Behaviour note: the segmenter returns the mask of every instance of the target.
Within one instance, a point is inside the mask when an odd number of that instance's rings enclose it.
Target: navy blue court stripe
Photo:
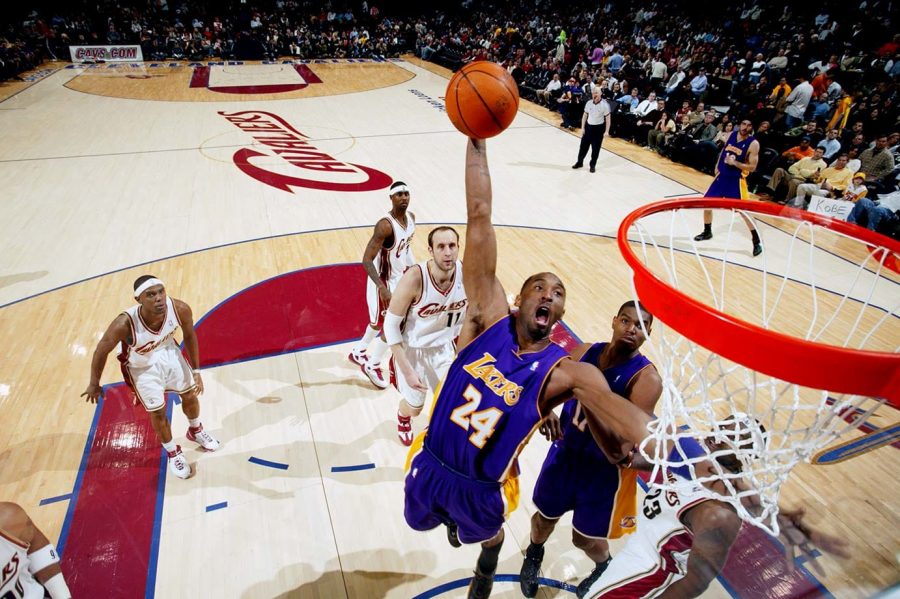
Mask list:
[[[82,484],[87,463],[95,435],[99,420],[100,413],[104,400],[105,390],[111,386],[125,384],[123,383],[115,383],[117,384],[103,386],[101,389],[101,395],[96,403],[93,418],[87,436],[84,449],[72,493],[73,500],[69,502],[68,508],[66,514],[57,542],[57,553],[62,556],[68,536],[73,515]]]
[[[248,461],[255,464],[276,469],[285,470],[289,468],[288,464],[265,460],[260,458],[254,457],[250,457]]]
[[[66,494],[48,498],[42,499],[40,500],[39,505],[41,506],[70,499],[74,495],[71,492]]]
[[[145,588],[145,599],[155,599],[156,583],[163,510],[167,475],[168,455],[164,448],[160,447],[160,457],[158,467],[158,480],[156,492],[157,497],[155,506],[153,527],[147,572],[147,578]],[[171,423],[173,411],[173,402],[166,402],[166,418]]]
[[[848,458],[892,443],[900,438],[900,425],[895,425],[879,432],[867,434],[853,442],[848,444],[839,446],[820,455],[815,462],[817,464],[825,464],[836,461],[850,459]]]
[[[208,505],[205,509],[206,512],[216,511],[227,507],[229,502],[225,501],[216,504]]]
[[[332,473],[341,472],[346,472],[373,469],[376,467],[374,463],[368,463],[366,464],[355,465],[347,466],[334,466],[330,469]]]
[[[803,564],[810,560],[813,560],[821,556],[822,554],[819,550],[813,549],[809,555],[800,555],[794,558],[794,564],[798,566]]]
[[[470,577],[448,582],[437,586],[431,589],[413,597],[412,599],[430,599],[456,589],[468,586],[472,578]],[[540,585],[563,590],[573,594],[575,593],[576,587],[567,583],[551,579],[543,578],[537,578]],[[497,574],[494,578],[494,582],[518,582],[521,577],[517,574]]]

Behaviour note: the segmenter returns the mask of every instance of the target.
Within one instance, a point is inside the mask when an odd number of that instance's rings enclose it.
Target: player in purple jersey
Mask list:
[[[482,548],[468,592],[470,598],[489,597],[504,536],[502,526],[508,513],[517,506],[518,492],[516,457],[551,409],[574,394],[584,407],[592,428],[603,426],[632,443],[640,443],[647,435],[648,414],[610,390],[603,375],[595,367],[569,359],[565,351],[550,340],[550,330],[564,314],[566,291],[562,281],[549,271],[532,275],[524,283],[516,300],[518,311],[512,316],[503,287],[496,276],[497,244],[491,220],[492,192],[484,139],[468,141],[465,172],[467,219],[463,282],[469,303],[458,345],[459,351],[435,399],[428,429],[414,440],[406,467],[404,517],[411,528],[425,532],[444,523],[463,543],[481,543]]]
[[[578,585],[576,593],[580,598],[603,572],[611,560],[607,539],[614,539],[633,532],[636,519],[636,471],[618,468],[612,461],[627,459],[617,439],[609,438],[609,457],[600,448],[587,428],[584,413],[579,402],[573,398],[564,404],[561,417],[550,416],[540,429],[553,442],[534,488],[533,501],[537,509],[531,520],[530,544],[526,550],[520,574],[520,585],[524,597],[535,597],[538,587],[538,576],[544,553],[544,544],[552,533],[560,517],[569,511],[573,512],[573,543],[597,564],[591,574]],[[612,322],[613,333],[609,343],[582,344],[571,353],[572,358],[594,365],[602,371],[612,390],[652,415],[662,390],[662,381],[655,367],[639,350],[652,328],[653,316],[641,306],[639,311],[634,301],[628,301],[621,306]]]
[[[753,123],[745,118],[736,130],[732,132],[722,149],[718,158],[715,171],[716,177],[703,197],[720,197],[738,199],[748,199],[749,195],[745,178],[756,169],[758,161],[759,143],[753,136]],[[753,223],[748,217],[740,213],[751,232],[753,256],[758,256],[763,250],[759,235]],[[693,238],[696,242],[712,239],[712,210],[704,210],[704,230]]]

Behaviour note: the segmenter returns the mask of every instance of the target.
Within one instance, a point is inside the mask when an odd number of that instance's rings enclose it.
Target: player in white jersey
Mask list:
[[[411,195],[406,184],[399,180],[391,185],[390,196],[392,208],[388,214],[377,222],[361,261],[368,275],[366,296],[369,314],[369,324],[364,335],[354,346],[348,358],[360,367],[373,384],[380,389],[387,389],[388,383],[380,367],[387,346],[381,333],[385,314],[393,292],[405,271],[416,263],[410,247],[415,230],[415,215],[407,211]]]
[[[637,599],[655,597],[698,597],[721,571],[742,524],[732,505],[704,496],[701,484],[692,479],[688,465],[670,466],[665,474],[674,489],[656,488],[647,494],[639,511],[636,532],[629,537],[625,546],[612,560],[603,574],[590,588],[583,597],[611,599]],[[778,516],[782,542],[789,550],[789,560],[793,560],[794,548],[798,548],[813,560],[812,543],[829,552],[847,558],[846,541],[814,530],[802,522],[803,511],[781,508]],[[711,437],[704,441],[711,452],[722,452],[717,459],[722,467],[734,473],[741,472],[741,464],[731,449],[748,445],[765,434],[765,429],[754,419],[744,416],[739,419],[731,419],[719,428],[725,441],[717,442]],[[706,455],[699,442],[689,438],[683,438],[678,441],[684,454],[688,459]],[[710,462],[703,461],[695,466],[697,478],[713,477],[717,473]],[[653,468],[638,454],[630,467],[648,470]],[[724,484],[718,480],[702,483],[724,495]],[[672,465],[682,460],[674,447],[668,460]]]
[[[19,505],[9,502],[0,502],[0,599],[44,599],[46,591],[52,599],[72,599],[60,567],[59,557],[54,546],[40,530],[36,527],[27,514]]]
[[[394,291],[384,323],[385,338],[392,351],[391,373],[394,384],[401,394],[398,410],[398,435],[403,445],[410,446],[413,439],[411,418],[421,413],[427,389],[437,390],[455,356],[455,340],[460,332],[467,302],[462,277],[462,264],[459,260],[459,235],[452,227],[437,227],[428,235],[428,251],[432,258],[409,269],[403,276]]]
[[[198,342],[193,325],[192,311],[186,303],[167,296],[163,282],[151,275],[143,275],[134,282],[134,298],[139,303],[122,313],[110,324],[97,346],[92,358],[90,382],[82,396],[95,403],[101,394],[100,379],[109,354],[117,344],[121,344],[121,352],[118,356],[126,382],[149,414],[151,423],[168,455],[169,470],[178,478],[190,478],[192,470],[180,447],[174,442],[169,421],[166,416],[165,392],[176,392],[181,398],[183,411],[189,422],[186,437],[208,451],[216,451],[220,443],[203,429],[200,419],[199,394],[203,393],[203,383],[199,369],[200,362]],[[179,326],[183,329],[184,344],[191,361],[189,366],[175,340],[174,335]]]

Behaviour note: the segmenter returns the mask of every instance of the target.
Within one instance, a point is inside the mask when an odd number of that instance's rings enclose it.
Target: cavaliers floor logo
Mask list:
[[[248,176],[277,189],[293,193],[293,187],[344,192],[364,192],[387,188],[393,181],[389,175],[369,167],[342,162],[313,146],[308,137],[301,133],[279,116],[266,111],[243,111],[231,113],[220,111],[220,115],[244,132],[249,134],[271,153],[266,153],[248,148],[239,149],[233,156],[234,164]],[[288,164],[308,173],[303,176],[294,176],[268,170],[253,162],[261,157],[271,160],[273,156],[279,157]]]

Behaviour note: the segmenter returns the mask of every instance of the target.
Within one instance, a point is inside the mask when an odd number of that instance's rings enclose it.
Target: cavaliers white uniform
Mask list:
[[[407,357],[420,380],[433,391],[437,390],[455,356],[455,341],[461,330],[467,303],[463,281],[462,261],[457,260],[454,277],[446,291],[441,291],[436,285],[430,274],[427,261],[413,266],[421,271],[422,287],[419,299],[411,305],[407,313],[403,333],[403,346]],[[418,408],[424,404],[425,393],[409,387],[398,370],[395,374],[392,360],[391,369],[396,386],[410,406]]]
[[[29,546],[15,537],[0,529],[0,599],[44,599],[44,587],[34,579],[28,570],[29,561],[27,555]]]
[[[687,510],[710,499],[703,495],[701,484],[668,471],[669,482],[675,484],[674,490],[652,489],[645,497],[638,515],[636,532],[629,536],[625,546],[616,554],[604,573],[591,587],[585,597],[611,599],[639,599],[657,597],[667,586],[684,577],[687,570],[687,560],[693,541],[693,535],[679,519]],[[696,455],[690,449],[686,448],[686,455]],[[694,440],[684,438],[683,443]]]
[[[185,359],[173,336],[180,325],[172,299],[166,297],[166,315],[158,330],[152,330],[144,321],[140,314],[140,305],[135,305],[124,312],[128,317],[131,329],[132,344],[122,343],[122,352],[118,355],[126,381],[147,410],[152,411],[165,406],[165,393],[171,391],[181,394],[191,391],[195,386],[192,369]]]
[[[380,279],[392,293],[406,270],[415,264],[411,249],[411,243],[415,230],[415,222],[411,213],[406,213],[407,226],[403,227],[389,212],[386,217],[393,230],[393,245],[389,248],[382,248],[373,261],[376,270]],[[367,277],[367,290],[366,294],[369,313],[369,321],[372,327],[382,327],[385,312],[388,306],[381,298],[376,285],[371,279]]]

